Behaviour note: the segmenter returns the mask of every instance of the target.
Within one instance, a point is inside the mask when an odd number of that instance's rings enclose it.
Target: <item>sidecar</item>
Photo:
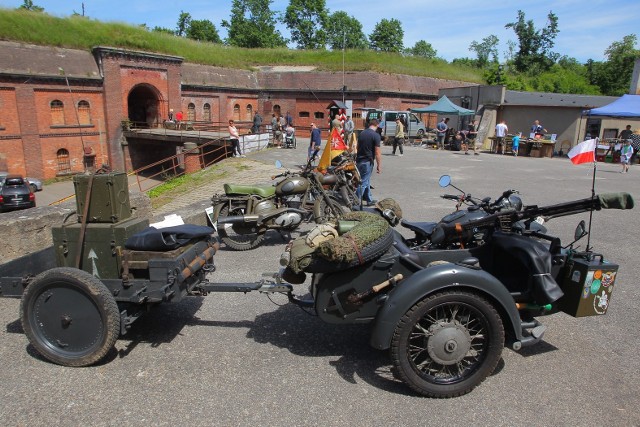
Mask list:
[[[379,240],[386,241],[384,251],[379,246],[373,251],[363,248],[358,265],[343,269],[334,264],[309,266],[313,276],[310,288],[316,313],[323,321],[334,324],[353,323],[372,323],[371,346],[383,350],[390,349],[393,363],[400,378],[420,394],[432,397],[453,397],[467,393],[494,371],[506,342],[514,350],[540,342],[546,329],[536,318],[563,310],[574,316],[604,314],[598,296],[603,289],[609,302],[617,267],[589,254],[580,254],[562,248],[558,239],[541,234],[541,241],[513,233],[496,232],[490,244],[468,249],[415,252],[404,244],[402,236],[390,228],[390,239],[386,235]],[[608,285],[584,297],[584,281],[589,276],[584,268],[592,272],[599,271],[609,277]],[[576,306],[601,308],[577,313]],[[284,271],[283,278],[302,279]]]

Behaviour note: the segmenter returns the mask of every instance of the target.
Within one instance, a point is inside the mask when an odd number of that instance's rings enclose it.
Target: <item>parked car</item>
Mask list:
[[[34,178],[27,177],[26,179],[29,183],[30,189],[31,187],[32,192],[42,191],[43,187],[42,181],[38,179]],[[4,180],[9,173],[7,172],[0,172],[0,186],[1,186]]]
[[[406,124],[405,135],[408,138],[423,138],[425,135],[427,127],[416,115],[410,112],[406,111],[392,110],[386,111],[371,109],[366,112],[365,127],[367,127],[370,120],[375,118],[379,121],[383,120],[384,124],[381,136],[389,142],[394,138],[396,129],[395,119],[402,116]]]
[[[31,208],[36,206],[35,195],[31,189],[30,183],[26,179],[19,175],[7,175],[2,178],[2,183],[0,186],[0,212],[4,212],[14,210]]]

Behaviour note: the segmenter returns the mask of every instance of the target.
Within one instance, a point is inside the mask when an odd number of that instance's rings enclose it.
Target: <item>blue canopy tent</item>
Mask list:
[[[445,115],[452,115],[463,116],[474,115],[476,111],[463,108],[451,102],[447,96],[443,95],[437,102],[426,107],[412,108],[410,112],[419,113],[427,113]]]
[[[626,118],[636,117],[640,117],[640,95],[623,95],[622,97],[611,103],[601,107],[584,111],[582,115],[593,116],[602,116]]]

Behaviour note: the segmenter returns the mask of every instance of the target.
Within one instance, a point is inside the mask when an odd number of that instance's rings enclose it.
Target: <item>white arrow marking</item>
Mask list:
[[[95,250],[91,249],[89,254],[88,257],[92,262],[92,267],[93,273],[92,273],[96,278],[100,278],[97,267],[96,263],[96,259],[97,261],[98,257],[94,251]]]

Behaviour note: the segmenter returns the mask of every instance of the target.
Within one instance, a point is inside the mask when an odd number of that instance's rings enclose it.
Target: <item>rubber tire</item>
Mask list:
[[[375,260],[389,250],[393,243],[394,239],[393,231],[390,227],[381,237],[361,249],[362,263],[357,259],[349,263],[340,263],[332,261],[316,256],[314,256],[310,263],[304,270],[304,272],[315,273],[326,273],[344,270],[355,267],[367,262]]]
[[[217,230],[222,241],[231,249],[239,251],[244,251],[253,249],[261,245],[265,236],[265,232],[245,234],[242,236],[250,236],[248,241],[244,242],[235,240],[226,233],[225,224],[222,224],[222,226],[218,225]],[[225,205],[220,211],[218,217],[222,217],[229,216],[229,206]]]
[[[469,392],[479,384],[494,371],[500,359],[504,345],[504,327],[499,314],[491,304],[479,295],[462,291],[452,290],[431,295],[418,302],[407,311],[398,323],[394,332],[391,345],[391,355],[396,375],[414,390],[425,396],[437,398],[449,398],[463,395]],[[409,338],[417,322],[437,307],[449,304],[463,305],[460,309],[470,307],[474,315],[482,317],[481,322],[486,330],[487,342],[483,347],[481,358],[469,373],[449,383],[439,383],[432,378],[418,372],[416,366],[409,358]],[[436,331],[423,346],[432,345],[437,351],[436,342],[430,342],[438,335]],[[440,322],[432,322],[431,327],[443,324]],[[426,326],[423,322],[422,326],[423,330]]]
[[[35,194],[37,192],[37,188],[35,184],[29,184],[31,191]]]
[[[424,130],[423,129],[419,129],[416,134],[416,138],[419,139],[420,139],[424,138],[425,134]]]
[[[83,367],[99,362],[113,347],[120,333],[120,313],[114,297],[105,285],[97,278],[82,270],[65,267],[48,270],[36,276],[23,293],[20,306],[20,316],[23,329],[30,342],[43,357],[59,365],[71,367]],[[63,316],[69,317],[68,324],[63,324]],[[91,333],[93,325],[97,327],[95,333]],[[59,346],[61,342],[66,344],[66,348]]]
[[[339,218],[342,214],[350,212],[351,210],[349,207],[345,206],[338,201],[335,197],[329,195],[330,202],[336,211],[342,212],[336,218],[332,211],[329,215],[325,214],[328,208],[325,198],[320,195],[314,204],[313,211],[314,217],[314,221],[318,224],[322,224]]]

